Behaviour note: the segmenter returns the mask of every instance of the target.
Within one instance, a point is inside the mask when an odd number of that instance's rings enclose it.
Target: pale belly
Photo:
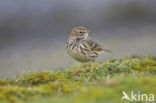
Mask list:
[[[92,58],[81,53],[78,53],[78,52],[74,50],[70,50],[69,52],[68,50],[69,55],[75,59],[76,60],[80,62],[87,62],[92,60],[94,58]]]

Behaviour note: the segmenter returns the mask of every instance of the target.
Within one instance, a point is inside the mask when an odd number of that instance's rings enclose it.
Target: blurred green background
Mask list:
[[[1,0],[0,3],[0,78],[8,77],[12,77],[24,71],[28,72],[33,71],[46,70],[56,68],[67,68],[71,66],[71,64],[79,64],[69,57],[65,50],[64,45],[72,28],[78,26],[83,26],[87,28],[93,32],[90,35],[94,40],[98,42],[106,48],[112,50],[114,54],[105,54],[97,60],[105,60],[109,58],[118,57],[125,55],[156,55],[156,47],[155,49],[156,41],[155,42],[156,34],[156,0],[84,0],[77,0],[79,1],[71,0],[61,0],[63,1],[55,0]]]

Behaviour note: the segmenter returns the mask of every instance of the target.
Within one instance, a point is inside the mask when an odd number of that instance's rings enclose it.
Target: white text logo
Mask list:
[[[122,91],[123,97],[120,99],[122,100],[126,99],[124,100],[135,101],[154,101],[154,94],[150,94],[140,93],[139,91],[136,93],[135,94],[132,90],[129,96],[125,91]]]

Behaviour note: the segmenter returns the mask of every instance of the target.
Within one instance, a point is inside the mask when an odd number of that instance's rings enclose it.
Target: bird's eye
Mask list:
[[[81,32],[80,30],[80,34],[83,34],[82,30]]]

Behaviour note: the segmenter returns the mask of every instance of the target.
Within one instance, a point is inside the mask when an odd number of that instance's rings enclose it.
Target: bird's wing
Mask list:
[[[84,40],[82,41],[84,42],[82,42],[85,47],[84,49],[93,51],[97,52],[95,51],[100,52],[104,51],[102,52],[108,52],[112,53],[112,51],[107,49],[105,49],[100,45],[92,40],[93,39],[88,38]]]
[[[99,52],[103,51],[103,50],[102,46],[92,40],[93,39],[88,38],[88,39],[83,40],[82,44],[84,45],[86,50],[96,51]]]

